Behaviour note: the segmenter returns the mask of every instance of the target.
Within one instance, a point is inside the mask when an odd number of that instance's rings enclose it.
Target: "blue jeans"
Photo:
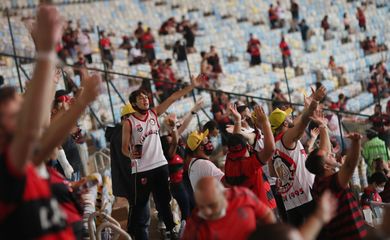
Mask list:
[[[178,204],[181,212],[181,220],[186,220],[189,215],[190,211],[190,206],[189,197],[185,188],[183,182],[179,182],[181,183],[171,183],[170,186],[172,188],[170,188],[172,196],[174,197]]]

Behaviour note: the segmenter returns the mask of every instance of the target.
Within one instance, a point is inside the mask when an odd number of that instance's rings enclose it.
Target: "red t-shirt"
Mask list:
[[[102,38],[100,41],[100,46],[104,49],[109,49],[111,44],[109,38]]]
[[[256,156],[256,154],[250,154],[252,156],[241,159],[233,159],[231,154],[228,152],[226,159],[225,166],[225,179],[228,184],[234,186],[240,186],[245,187],[251,190],[259,199],[261,201],[269,207],[269,208],[274,209],[276,208],[276,202],[272,193],[270,185],[265,175],[262,170],[262,166]]]
[[[141,38],[141,40],[143,44],[143,48],[146,49],[153,49],[154,47],[153,42],[154,44],[154,39],[152,35],[153,34],[148,33],[144,33]]]
[[[228,206],[226,211],[226,215],[218,220],[208,221],[198,217],[198,208],[194,209],[190,219],[188,220],[182,240],[207,240],[211,239],[216,240],[224,240],[229,239],[242,240],[246,240],[250,233],[254,231],[256,227],[256,220],[264,218],[268,213],[268,209],[266,205],[259,201],[255,195],[249,190],[245,188],[235,187],[228,189],[226,189],[227,193]]]
[[[282,41],[279,46],[282,52],[282,55],[285,56],[290,56],[291,54],[288,44],[284,41]]]
[[[0,227],[1,239],[33,239],[46,240],[69,239],[75,239],[72,229],[67,223],[66,213],[62,209],[57,199],[53,197],[49,182],[39,177],[35,169],[31,163],[27,164],[24,173],[20,173],[16,172],[6,151],[5,153],[0,153]]]
[[[250,39],[248,43],[248,51],[251,55],[252,56],[259,56],[261,55],[260,48],[261,43],[260,42],[258,39]]]

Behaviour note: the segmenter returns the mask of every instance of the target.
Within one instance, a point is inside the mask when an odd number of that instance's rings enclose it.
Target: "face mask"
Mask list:
[[[212,153],[214,149],[214,147],[210,140],[204,145],[203,144],[204,151],[207,156],[210,156]]]
[[[379,193],[383,192],[384,191],[384,187],[376,187],[375,190]]]
[[[219,216],[218,216],[213,219],[208,219],[200,210],[197,215],[199,215],[197,216],[205,220],[215,220],[223,218],[226,214],[226,208],[222,208],[220,213]]]

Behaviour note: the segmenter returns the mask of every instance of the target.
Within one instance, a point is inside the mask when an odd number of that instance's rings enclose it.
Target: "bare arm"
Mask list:
[[[315,128],[311,130],[310,135],[311,136],[309,140],[308,139],[306,146],[307,144],[307,149],[309,153],[313,151],[314,149],[314,145],[317,138],[320,133],[320,130],[317,128]]]
[[[337,199],[329,192],[331,191],[326,191],[321,197],[317,208],[314,214],[310,216],[306,222],[299,228],[300,232],[304,240],[314,240],[317,236],[321,230],[323,226],[329,222],[336,214],[337,206],[338,206]]]
[[[179,136],[186,130],[193,118],[194,114],[192,114],[193,112],[195,113],[199,111],[203,106],[203,101],[200,97],[200,99],[198,99],[194,106],[189,113],[187,113],[183,119],[184,119],[182,125],[179,127],[178,132]]]
[[[230,103],[228,107],[229,109],[228,113],[231,113],[232,117],[233,115],[234,122],[234,126],[233,133],[236,134],[241,134],[241,127],[242,129],[241,118],[242,120],[240,113],[238,113],[237,108],[236,106]]]
[[[132,130],[129,122],[128,121],[124,121],[123,123],[122,132],[122,154],[125,156],[129,157],[130,155],[130,151],[129,147],[131,143],[131,132]]]
[[[348,151],[345,162],[341,167],[339,172],[338,175],[338,180],[341,187],[346,188],[353,174],[356,167],[357,167],[360,155],[361,149],[361,135],[357,133],[351,133],[351,134],[347,136],[347,137],[351,139],[351,146],[349,150]]]
[[[169,151],[169,158],[171,159],[175,156],[177,149],[179,137],[178,132],[176,128],[175,126],[171,132],[172,134],[172,143],[170,144]]]
[[[296,144],[296,143],[302,136],[306,128],[310,121],[310,117],[313,116],[314,111],[317,109],[318,103],[321,99],[322,100],[326,93],[326,91],[324,87],[320,87],[315,93],[313,90],[313,94],[310,98],[311,101],[307,108],[305,108],[301,116],[301,118],[299,122],[293,122],[297,124],[292,128],[288,129],[286,133],[283,136],[283,142],[287,148],[294,148]]]
[[[55,147],[56,147],[62,143],[70,133],[74,126],[77,120],[85,110],[89,104],[95,100],[98,96],[100,92],[101,77],[98,75],[94,75],[90,77],[85,76],[83,80],[83,84],[81,90],[81,92],[75,103],[71,106],[69,110],[64,113],[61,118],[55,119],[43,135],[40,141],[40,146],[39,150],[35,155],[33,159],[33,164],[38,165],[47,159],[50,155]]]
[[[165,112],[169,107],[171,105],[177,100],[192,91],[194,88],[195,87],[199,86],[203,77],[202,75],[199,75],[196,79],[192,78],[192,82],[191,85],[188,86],[183,89],[178,91],[174,93],[163,102],[161,104],[154,108],[158,116],[159,116]]]
[[[35,148],[44,124],[47,120],[47,112],[50,109],[51,97],[50,91],[54,83],[53,78],[54,63],[49,59],[44,59],[40,58],[37,62],[29,88],[25,96],[24,102],[20,111],[17,129],[13,140],[10,146],[10,154],[14,169],[22,173],[27,162],[31,157]],[[56,8],[44,5],[39,8],[37,15],[37,28],[34,30],[37,52],[46,53],[50,52],[54,55],[54,45],[60,40],[62,33],[62,23],[61,18]]]
[[[276,149],[275,144],[274,138],[271,127],[270,123],[267,116],[261,106],[256,106],[254,110],[255,111],[256,119],[257,120],[255,124],[256,126],[257,127],[261,129],[264,135],[264,147],[262,151],[258,152],[256,152],[257,156],[257,157],[261,163],[266,164],[272,157],[273,156]]]

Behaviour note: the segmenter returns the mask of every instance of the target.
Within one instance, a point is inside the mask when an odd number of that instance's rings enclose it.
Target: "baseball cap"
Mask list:
[[[122,117],[129,114],[134,113],[135,111],[132,106],[131,104],[127,104],[121,107],[121,117]]]
[[[207,136],[208,136],[209,132],[207,128],[203,133],[198,131],[195,131],[191,132],[187,139],[187,145],[190,150],[193,151],[199,147],[199,146],[202,142]]]
[[[278,108],[277,108],[270,114],[269,119],[271,126],[272,131],[275,132],[276,129],[280,127],[283,122],[285,121],[286,117],[290,115],[292,113],[292,109],[290,108],[289,108],[284,111]]]

